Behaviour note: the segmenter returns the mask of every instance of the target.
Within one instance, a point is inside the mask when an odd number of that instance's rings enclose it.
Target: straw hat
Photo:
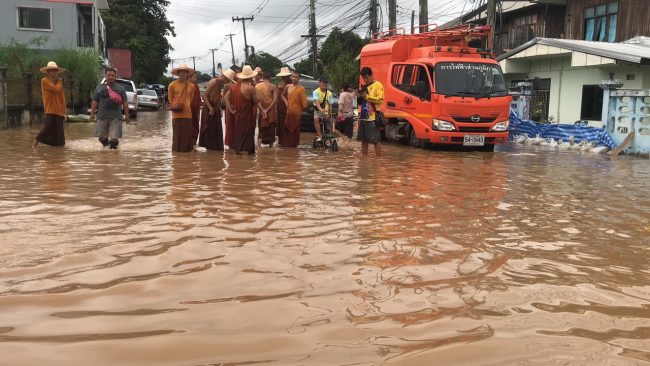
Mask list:
[[[171,70],[171,74],[175,76],[178,76],[178,73],[181,71],[188,71],[189,76],[195,72],[195,70],[189,67],[185,64],[182,64],[177,67]]]
[[[58,74],[66,71],[64,68],[57,67],[59,66],[53,61],[49,61],[51,62],[48,62],[47,66],[40,68],[40,70],[42,73],[46,73],[51,70],[56,70]]]
[[[244,80],[254,78],[259,73],[256,71],[254,71],[250,65],[245,65],[242,70],[242,72],[237,74],[237,78]]]
[[[289,67],[282,67],[280,71],[276,76],[280,77],[289,76],[293,73],[289,70]]]
[[[231,82],[235,82],[236,72],[229,68],[221,73],[226,78],[230,80]]]

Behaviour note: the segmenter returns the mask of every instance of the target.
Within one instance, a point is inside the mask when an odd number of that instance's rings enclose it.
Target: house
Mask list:
[[[650,36],[650,23],[647,19],[650,15],[650,1],[644,0],[503,0],[498,1],[494,41],[494,49],[497,54],[501,54],[517,47],[537,37],[609,42],[618,42],[638,36]],[[485,24],[487,16],[487,5],[483,5],[474,10],[463,15],[442,26],[446,27],[466,23]]]
[[[648,50],[647,39],[637,36],[650,36],[650,0],[500,0],[498,2],[493,50],[499,57],[506,79],[513,87],[522,81],[533,81],[533,94],[530,109],[532,119],[543,122],[552,121],[570,122],[585,120],[601,126],[603,90],[598,86],[600,81],[608,79],[611,73],[624,81],[626,89],[643,88],[650,89],[649,67],[645,65]],[[485,24],[487,17],[487,5],[483,5],[442,26],[446,27],[463,23]]]
[[[565,16],[564,38],[580,40],[610,42],[619,42],[639,36],[650,36],[650,24],[647,19],[650,15],[650,1],[644,0],[567,0]]]
[[[494,49],[497,54],[505,52],[529,41],[536,37],[562,38],[564,33],[566,0],[502,0],[498,2],[494,41]],[[487,5],[485,4],[441,26],[443,28],[469,23],[482,25],[486,23],[487,13]]]
[[[650,37],[636,37],[628,41],[614,43],[598,41],[540,38],[536,38],[498,57],[508,85],[514,86],[523,81],[532,81],[533,93],[530,109],[530,118],[540,122],[553,121],[567,123],[578,121],[589,121],[591,125],[602,127],[603,89],[598,85],[602,81],[612,78],[622,80],[624,89],[650,89]]]
[[[106,59],[106,34],[105,27],[100,14],[100,10],[108,9],[108,0],[1,0],[0,5],[0,43],[4,44],[13,39],[19,42],[25,43],[36,37],[43,37],[45,40],[42,46],[43,49],[54,49],[62,47],[73,48],[94,48]]]

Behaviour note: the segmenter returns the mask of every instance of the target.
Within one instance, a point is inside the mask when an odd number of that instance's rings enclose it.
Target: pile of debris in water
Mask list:
[[[583,140],[578,143],[575,142],[575,137],[570,135],[566,142],[561,139],[556,140],[550,137],[543,138],[540,133],[531,138],[524,134],[513,137],[513,140],[518,144],[534,146],[539,146],[560,151],[573,151],[588,152],[600,154],[610,151],[610,147],[602,145],[597,145],[596,141],[591,141]]]

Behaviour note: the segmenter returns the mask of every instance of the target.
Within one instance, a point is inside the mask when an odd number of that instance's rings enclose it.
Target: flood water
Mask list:
[[[256,157],[210,152],[172,154],[170,120],[166,112],[141,112],[136,123],[127,125],[118,151],[103,150],[93,136],[94,124],[71,124],[66,127],[66,148],[28,147],[39,126],[0,132],[0,365],[571,365],[650,365],[650,161],[627,157],[614,160],[602,155],[509,147],[495,153],[424,150],[386,144],[383,158],[361,158],[358,144],[337,153],[312,151],[307,145],[312,135],[304,135],[301,149],[263,148]]]

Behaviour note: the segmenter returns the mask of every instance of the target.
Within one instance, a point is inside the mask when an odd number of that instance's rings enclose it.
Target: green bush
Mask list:
[[[20,78],[25,73],[32,72],[34,80],[39,80],[42,75],[39,69],[51,61],[55,61],[59,67],[65,68],[67,72],[62,75],[65,80],[74,82],[79,96],[83,98],[92,94],[98,82],[101,68],[100,67],[99,54],[96,50],[87,48],[60,48],[53,50],[45,50],[41,49],[47,37],[37,37],[24,44],[12,39],[7,44],[0,44],[0,65],[8,68],[8,77]]]
[[[98,83],[98,77],[100,69],[99,58],[99,54],[96,50],[88,48],[78,49],[73,49],[63,48],[55,50],[53,58],[57,64],[67,70],[67,74],[66,79],[74,81],[81,96],[86,96],[91,95]]]

